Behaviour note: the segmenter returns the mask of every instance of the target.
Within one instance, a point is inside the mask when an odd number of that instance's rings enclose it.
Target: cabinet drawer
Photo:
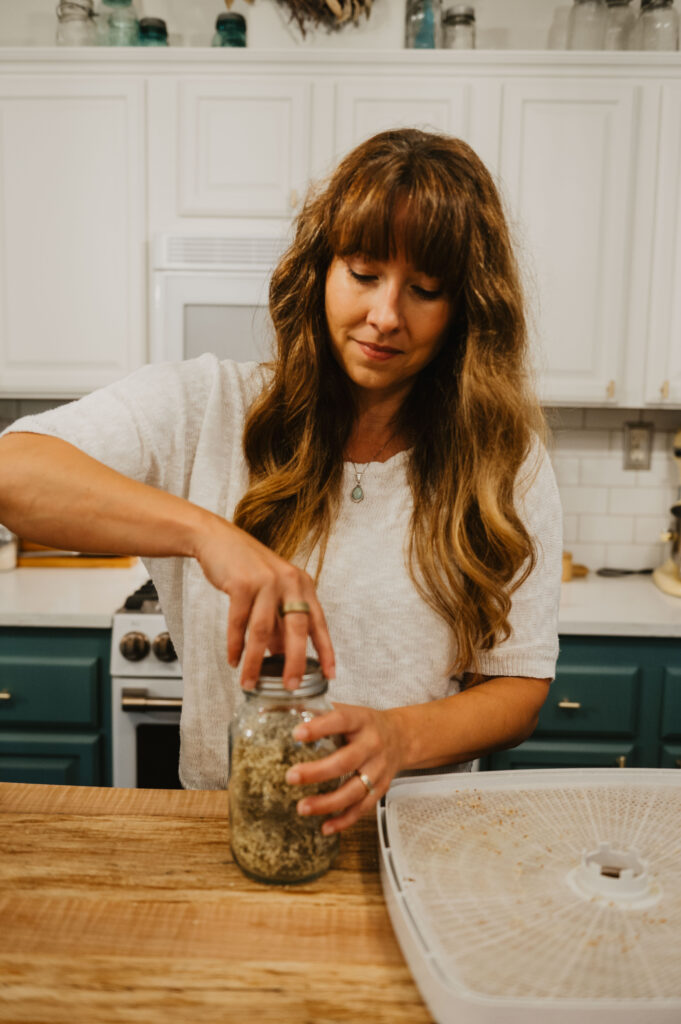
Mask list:
[[[98,734],[74,734],[66,732],[23,732],[15,731],[0,732],[0,782],[18,782],[38,784],[83,785],[103,785],[101,739]]]
[[[674,768],[681,769],[681,744],[666,744],[662,746],[660,760],[660,767],[665,768]],[[679,781],[681,782],[681,776]]]
[[[607,742],[556,740],[539,741],[532,739],[513,749],[494,753],[485,759],[484,768],[490,770],[584,767],[629,767],[638,765],[638,757],[634,745],[629,742]]]
[[[48,657],[25,655],[0,656],[0,728],[5,725],[41,724],[95,727],[99,724],[99,659],[95,656]]]
[[[596,734],[600,736],[633,736],[636,732],[636,723],[639,700],[641,670],[636,667],[608,667],[582,665],[559,668],[556,678],[552,684],[546,702],[541,711],[535,735],[564,734]]]
[[[666,667],[664,674],[664,681],[661,723],[661,733],[664,738],[681,738],[681,669]]]

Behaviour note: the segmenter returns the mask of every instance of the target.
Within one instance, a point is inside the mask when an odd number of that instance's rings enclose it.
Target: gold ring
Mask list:
[[[371,780],[367,774],[361,772],[358,768],[355,773],[356,773],[361,781],[365,787],[368,794],[373,793],[375,787]]]
[[[291,613],[299,613],[310,614],[310,607],[307,601],[290,601],[279,605],[279,613],[281,617]]]

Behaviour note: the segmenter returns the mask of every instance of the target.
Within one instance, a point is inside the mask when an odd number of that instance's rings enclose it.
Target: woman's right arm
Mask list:
[[[286,651],[284,683],[294,689],[304,670],[308,632],[319,655],[323,671],[330,678],[334,677],[333,651],[323,613],[309,576],[221,517],[182,498],[120,474],[65,441],[46,435],[16,432],[0,438],[0,522],[23,537],[42,544],[72,550],[153,557],[176,556],[197,558],[208,581],[230,597],[227,643],[227,660],[235,666],[242,657],[241,685],[254,686],[265,649]],[[310,616],[297,612],[282,619],[277,613],[281,602],[304,600],[310,605]]]

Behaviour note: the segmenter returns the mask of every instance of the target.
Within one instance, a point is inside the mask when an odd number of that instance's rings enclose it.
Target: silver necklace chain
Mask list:
[[[361,471],[358,470],[356,464],[350,460],[355,476],[356,483],[351,492],[350,497],[353,502],[358,503],[364,499],[364,492],[361,484],[361,480],[369,465],[378,459],[383,452],[396,435],[397,431],[395,431],[375,454],[371,460],[362,466]]]

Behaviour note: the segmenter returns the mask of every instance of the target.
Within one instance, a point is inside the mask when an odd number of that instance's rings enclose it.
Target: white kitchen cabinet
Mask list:
[[[531,310],[530,325],[543,400],[552,403],[571,402],[604,404],[618,401],[623,383],[631,243],[635,194],[633,154],[637,153],[637,107],[639,87],[622,81],[546,76],[503,83],[500,174],[510,205]]]
[[[2,188],[0,198],[0,396],[75,396],[113,381],[145,361],[144,287],[144,190],[143,81],[137,77],[61,74],[0,76],[0,141]]]
[[[163,78],[149,83],[150,127],[150,223],[153,230],[167,230],[170,226],[204,231],[208,225],[235,219],[290,218],[309,180],[311,78],[281,74],[244,74],[240,66],[230,66],[221,76]]]
[[[649,271],[650,305],[649,309],[648,358],[645,381],[645,399],[648,403],[681,407],[681,84],[673,83],[662,86],[661,104],[659,157],[657,171],[654,246]]]

